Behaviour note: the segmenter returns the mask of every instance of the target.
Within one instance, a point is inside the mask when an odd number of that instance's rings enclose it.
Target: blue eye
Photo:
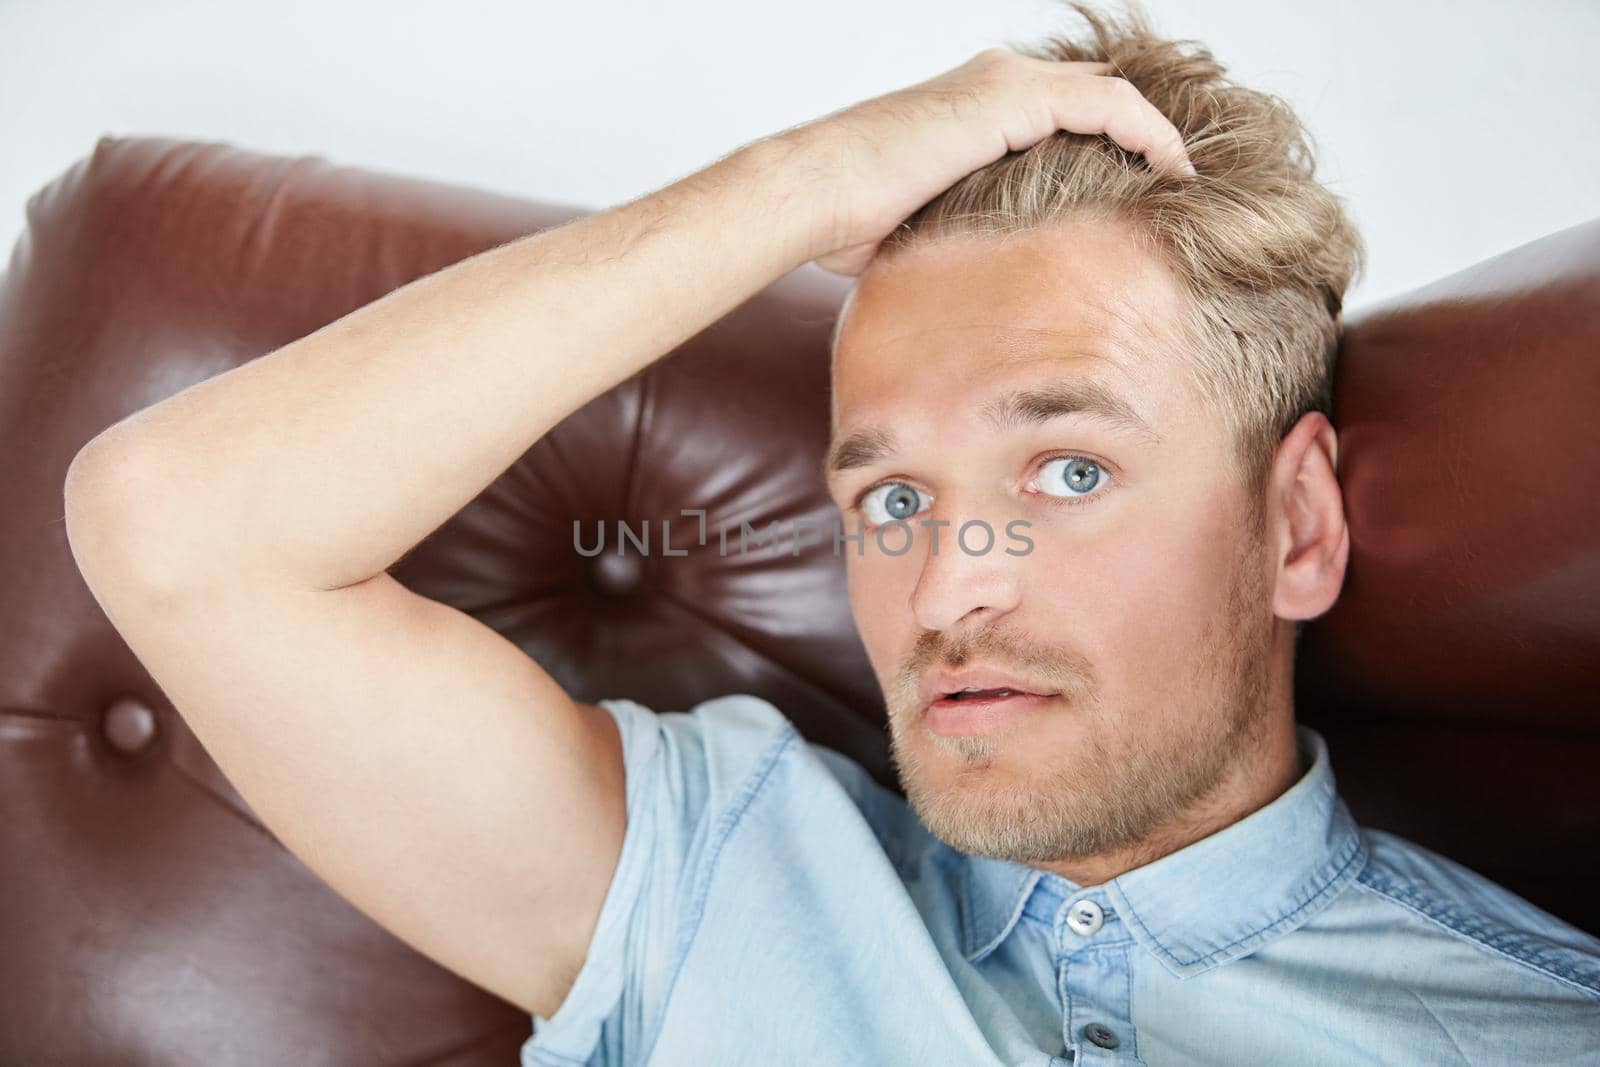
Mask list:
[[[907,520],[924,509],[932,498],[921,494],[904,483],[888,482],[870,489],[861,496],[859,503],[868,522],[876,526],[890,521]]]
[[[1063,456],[1046,461],[1040,468],[1038,483],[1041,491],[1052,496],[1071,498],[1087,496],[1098,486],[1107,474],[1101,466],[1092,459],[1079,456]]]

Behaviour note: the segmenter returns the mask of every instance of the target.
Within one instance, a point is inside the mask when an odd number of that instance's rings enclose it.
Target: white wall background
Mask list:
[[[718,0],[535,3],[510,0],[275,0],[271,4],[185,0],[0,0],[0,242],[7,255],[23,226],[27,197],[89,151],[100,134],[150,134],[224,140],[255,150],[302,154],[597,208],[646,192],[703,166],[739,144],[948,69],[980,49],[1078,25],[1055,0],[816,0],[801,5]],[[1304,116],[1319,149],[1319,174],[1348,204],[1370,247],[1369,271],[1346,300],[1351,311],[1600,213],[1600,1],[1581,0],[1145,0],[1160,32],[1203,41],[1240,81],[1282,95]]]

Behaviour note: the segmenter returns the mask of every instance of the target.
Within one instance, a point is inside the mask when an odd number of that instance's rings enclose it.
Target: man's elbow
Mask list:
[[[102,444],[96,438],[77,453],[69,465],[63,485],[64,525],[70,552],[81,574],[99,599],[114,588],[166,587],[184,577],[183,539],[173,529],[174,516],[162,504],[161,494],[151,492],[150,474],[133,458],[113,444]]]

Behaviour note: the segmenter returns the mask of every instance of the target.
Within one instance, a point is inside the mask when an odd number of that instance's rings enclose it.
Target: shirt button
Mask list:
[[[1095,901],[1087,898],[1074,902],[1068,910],[1067,923],[1074,932],[1082,936],[1088,936],[1099,930],[1103,923],[1103,911]]]
[[[1090,1023],[1081,1030],[1082,1036],[1097,1046],[1106,1049],[1116,1049],[1120,1044],[1120,1040],[1117,1034],[1108,1027],[1097,1023]]]

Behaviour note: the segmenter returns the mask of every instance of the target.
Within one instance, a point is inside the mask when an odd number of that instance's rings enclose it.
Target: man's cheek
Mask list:
[[[860,635],[874,669],[886,681],[890,680],[892,673],[899,666],[889,651],[895,640],[891,613],[888,607],[892,600],[884,586],[886,577],[881,568],[875,568],[867,560],[852,560],[847,565],[848,592],[851,609]]]

